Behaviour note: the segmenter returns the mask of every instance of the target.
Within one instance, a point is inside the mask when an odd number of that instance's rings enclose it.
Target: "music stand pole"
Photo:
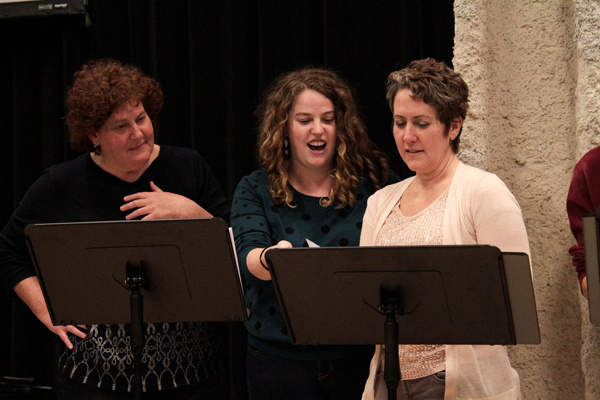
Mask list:
[[[135,400],[141,400],[143,391],[142,384],[142,352],[144,347],[145,339],[143,329],[143,297],[141,293],[141,288],[147,289],[147,282],[143,262],[136,264],[127,261],[126,270],[127,277],[126,280],[127,287],[131,291],[130,300],[131,324],[131,345],[134,362],[134,370],[133,391]]]
[[[226,222],[219,218],[140,221],[118,221],[30,224],[25,227],[27,242],[53,325],[126,324],[135,365],[129,392],[141,400],[144,390],[146,368],[142,362],[145,339],[144,323],[174,323],[182,321],[201,321],[220,322],[247,321],[248,313],[243,299],[242,280],[237,263],[233,234]],[[71,291],[71,286],[85,286],[86,291]],[[98,298],[104,299],[99,307]]]
[[[496,246],[482,245],[448,245],[444,246],[408,246],[304,248],[271,249],[265,253],[273,283],[292,343],[296,345],[334,345],[385,344],[385,365],[384,378],[391,400],[400,375],[398,344],[407,345],[419,344],[486,345],[540,344],[540,337],[529,258],[526,253],[502,253]],[[386,316],[385,329],[372,329],[383,325],[381,314]]]
[[[388,392],[388,400],[397,400],[397,390],[401,375],[399,362],[398,345],[398,324],[396,320],[396,314],[403,315],[402,309],[399,286],[381,285],[380,290],[380,299],[381,303],[379,307],[386,317],[386,321],[384,325],[385,333],[385,361],[384,378]]]

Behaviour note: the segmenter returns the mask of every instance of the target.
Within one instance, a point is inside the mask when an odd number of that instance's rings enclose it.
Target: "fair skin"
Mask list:
[[[114,111],[99,130],[89,136],[92,143],[101,147],[101,155],[92,154],[92,160],[107,172],[127,182],[135,182],[156,158],[160,150],[154,142],[154,131],[152,123],[141,102],[134,104],[126,103]]]
[[[93,143],[101,146],[101,155],[91,154],[92,160],[105,171],[127,182],[135,182],[146,170],[158,155],[160,150],[159,146],[154,143],[154,133],[152,123],[141,102],[136,104],[125,104],[116,110],[108,119],[100,130],[89,136]],[[124,197],[124,204],[120,207],[120,211],[132,211],[126,216],[127,220],[138,218],[145,220],[152,219],[201,218],[213,217],[204,208],[186,197],[173,193],[162,191],[154,182],[150,182],[148,191],[135,193]],[[69,349],[73,349],[73,345],[66,334],[71,333],[84,339],[86,335],[82,330],[86,326],[53,326],[37,277],[29,277],[15,285],[14,291],[27,305],[41,322],[52,332],[59,336]]]
[[[409,89],[401,89],[394,98],[393,113],[394,122],[393,129],[394,137],[400,156],[409,168],[416,173],[414,180],[405,191],[401,199],[400,208],[404,216],[414,216],[426,208],[433,202],[449,187],[459,162],[451,147],[451,141],[458,136],[462,123],[462,117],[452,121],[448,129],[438,120],[435,109],[421,100],[411,96]]]
[[[39,282],[37,277],[33,276],[25,279],[21,281],[13,288],[15,292],[31,310],[34,314],[47,328],[61,339],[70,350],[74,347],[67,335],[71,333],[81,338],[85,338],[88,336],[80,329],[85,329],[85,325],[72,326],[74,325],[62,326],[55,326],[53,325],[43,296]]]
[[[160,147],[154,143],[154,132],[152,123],[141,102],[134,104],[126,103],[120,107],[110,116],[101,129],[90,137],[93,143],[100,146],[102,150],[100,155],[91,154],[93,161],[105,171],[127,182],[136,182],[160,153]],[[135,219],[140,217],[144,220],[151,219],[183,218],[208,218],[213,216],[197,204],[183,196],[163,191],[151,181],[148,192],[140,192],[124,197],[125,204],[120,207],[121,211],[133,211],[126,216],[127,220]]]
[[[290,149],[289,182],[298,191],[306,195],[316,197],[327,197],[333,184],[333,177],[329,174],[333,167],[336,145],[336,127],[334,106],[330,99],[318,92],[310,89],[306,89],[298,95],[288,115],[288,134]],[[265,280],[271,280],[270,274],[260,263],[260,259],[266,265],[264,254],[259,260],[263,248],[255,248],[247,256],[247,265],[251,273],[260,279]],[[292,244],[287,241],[280,241],[279,243],[268,248],[291,248]]]
[[[304,194],[316,197],[326,197],[333,184],[333,179],[329,172],[333,169],[333,162],[336,146],[336,126],[334,106],[330,99],[318,92],[310,89],[305,89],[298,96],[289,113],[288,126],[290,149],[289,180],[294,188]]]

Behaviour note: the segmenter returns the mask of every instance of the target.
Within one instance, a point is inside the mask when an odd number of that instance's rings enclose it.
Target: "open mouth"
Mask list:
[[[312,141],[308,143],[308,146],[311,150],[316,151],[324,150],[324,149],[326,146],[326,142],[321,140],[315,140],[317,141]]]

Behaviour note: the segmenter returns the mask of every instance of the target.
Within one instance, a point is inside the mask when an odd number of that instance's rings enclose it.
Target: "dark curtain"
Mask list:
[[[401,176],[409,173],[397,154],[391,133],[391,116],[385,100],[385,81],[388,73],[404,66],[413,59],[432,57],[451,63],[454,33],[453,3],[447,0],[324,0],[302,1],[254,0],[175,1],[170,0],[88,0],[87,15],[0,19],[0,37],[3,43],[0,64],[0,226],[4,225],[20,199],[44,168],[76,156],[65,139],[64,94],[75,71],[88,59],[109,57],[137,65],[161,82],[165,95],[165,103],[156,128],[157,142],[195,148],[206,158],[229,197],[241,178],[256,168],[255,153],[255,109],[265,86],[279,74],[304,65],[327,66],[339,71],[353,86],[365,122],[372,138],[391,157],[393,169]],[[35,376],[39,381],[51,383],[55,340],[18,301],[5,297],[0,298],[0,375]],[[243,367],[234,357],[230,370],[233,378],[243,375]],[[228,333],[234,345],[244,339],[243,330]],[[232,389],[231,398],[244,398],[243,386]]]

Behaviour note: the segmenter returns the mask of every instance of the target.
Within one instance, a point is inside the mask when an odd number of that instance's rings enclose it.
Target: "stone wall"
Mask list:
[[[600,5],[594,0],[579,0],[574,2],[575,20],[574,38],[577,54],[577,77],[575,102],[576,128],[575,144],[577,160],[591,148],[600,144],[600,22]],[[581,356],[583,373],[586,384],[585,389],[586,399],[600,399],[600,327],[595,327],[589,323],[587,303],[583,300],[581,305],[582,327],[582,343]]]
[[[470,110],[464,126],[459,157],[466,163],[480,167],[496,174],[507,184],[521,205],[530,239],[535,290],[542,341],[541,345],[517,345],[509,349],[510,360],[521,375],[523,399],[599,399],[600,373],[600,329],[589,325],[587,305],[580,294],[577,278],[571,265],[567,249],[574,243],[564,206],[574,164],[588,150],[600,143],[600,21],[600,7],[595,0],[497,0],[455,0],[454,5],[456,26],[455,31],[454,68],[460,72],[470,87]]]

